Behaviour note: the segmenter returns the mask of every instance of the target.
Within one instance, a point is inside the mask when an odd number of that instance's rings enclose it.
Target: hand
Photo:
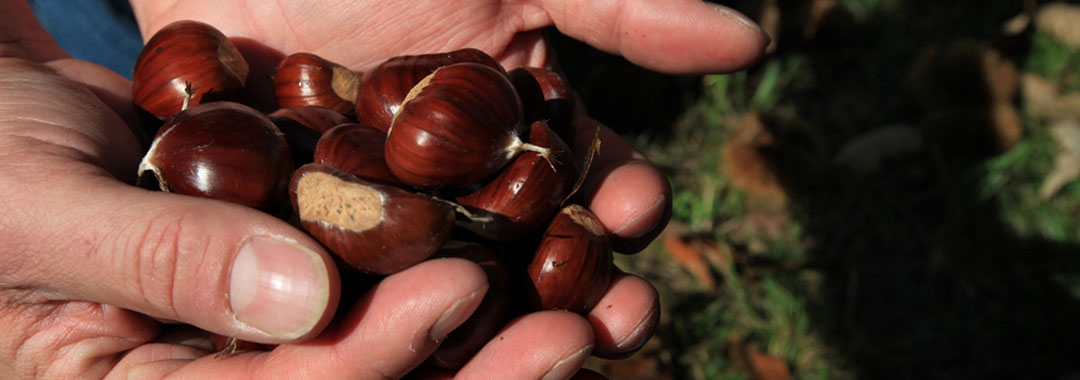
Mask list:
[[[261,43],[278,55],[300,52],[313,53],[361,72],[395,55],[431,53],[469,47],[478,48],[497,58],[508,70],[521,66],[554,67],[555,59],[539,29],[553,24],[566,34],[604,50],[621,55],[642,66],[664,72],[685,74],[734,71],[755,62],[768,43],[764,31],[743,16],[725,7],[693,0],[659,1],[577,1],[573,0],[400,2],[379,0],[277,2],[273,3],[235,1],[224,3],[203,0],[135,1],[131,3],[145,39],[172,21],[187,19],[201,20],[221,30],[225,35]],[[666,179],[639,152],[605,127],[601,137],[604,147],[583,190],[592,201],[588,205],[617,237],[616,242],[626,251],[638,251],[650,242],[663,226],[664,212],[670,208],[670,194]],[[570,142],[576,152],[585,151],[599,123],[583,116],[578,141]],[[268,57],[261,71],[271,73],[277,62]]]
[[[329,256],[310,238],[277,219],[234,205],[137,189],[130,184],[141,151],[130,130],[129,82],[95,65],[71,60],[37,26],[24,2],[0,3],[0,110],[0,248],[0,318],[9,331],[0,342],[0,372],[35,378],[204,376],[209,370],[219,377],[401,377],[424,360],[444,334],[468,317],[488,285],[477,266],[458,260],[431,261],[390,277],[365,294],[340,322],[326,327],[336,307],[341,285]],[[220,20],[202,18],[198,0],[185,0],[164,15],[139,2],[134,5],[145,33],[178,18],[201,19],[221,28],[227,35],[248,37],[283,52],[310,51],[360,70],[393,55],[474,45],[496,55],[508,66],[549,64],[551,59],[538,32],[517,32],[553,22],[570,35],[626,56],[648,67],[676,72],[731,70],[753,62],[765,43],[755,30],[693,2],[677,2],[589,12],[590,4],[523,7],[489,5],[501,18],[474,8],[477,24],[457,19],[454,25],[484,25],[475,28],[455,27],[413,35],[417,27],[454,18],[432,16],[419,22],[416,15],[453,15],[451,8],[367,11],[376,7],[352,2],[332,11],[332,4],[303,4],[304,10],[281,11],[293,18],[253,16],[266,12],[265,4],[250,4],[252,11],[222,9],[237,3],[212,4]],[[588,319],[561,312],[534,313],[512,323],[457,375],[502,374],[514,378],[536,378],[554,368],[567,377],[593,352],[614,356],[634,351],[649,335],[657,317],[655,289],[638,277],[622,275]],[[605,148],[587,188],[590,204],[608,227],[627,240],[648,236],[662,227],[671,193],[659,172],[629,146],[605,129]],[[272,351],[244,353],[219,359],[169,321],[182,321],[208,331],[252,341],[282,344]],[[369,38],[376,31],[388,42],[355,51],[341,48]],[[689,48],[723,35],[731,37],[711,53]],[[693,12],[700,21],[673,27],[664,17]],[[272,273],[292,279],[291,287],[273,289]],[[282,31],[285,24],[295,31],[293,36],[254,32],[264,27]],[[334,35],[335,44],[306,37],[318,33]],[[409,20],[389,30],[375,21]],[[669,59],[655,55],[662,44]],[[633,192],[621,184],[633,180]],[[353,57],[328,54],[348,51]],[[329,24],[342,33],[325,31]]]

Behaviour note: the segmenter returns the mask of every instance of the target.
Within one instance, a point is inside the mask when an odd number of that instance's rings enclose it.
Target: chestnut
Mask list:
[[[218,30],[210,25],[196,21],[182,20],[169,24],[153,35],[143,47],[135,63],[132,78],[132,98],[135,105],[161,119],[172,116],[188,106],[215,100],[236,100],[245,84],[250,70],[249,65],[235,45]]]
[[[361,76],[361,82],[356,99],[356,117],[360,123],[372,126],[386,132],[389,128],[394,115],[411,89],[424,78],[439,68],[454,63],[470,62],[482,64],[503,72],[502,66],[493,58],[480,50],[471,47],[442,53],[398,56],[389,59]]]
[[[494,251],[480,244],[457,241],[449,241],[434,256],[435,258],[452,257],[468,259],[479,265],[486,274],[489,287],[481,303],[468,319],[448,335],[430,357],[429,362],[442,368],[459,369],[481,349],[501,328],[509,317],[509,300],[510,296],[509,281],[509,273]]]
[[[290,122],[303,127],[310,129],[320,134],[338,125],[348,123],[352,120],[344,115],[336,111],[324,107],[314,106],[296,106],[281,108],[270,113],[269,117],[279,125]]]
[[[326,108],[314,106],[298,106],[296,107],[281,108],[269,114],[269,118],[285,136],[293,156],[295,167],[312,162],[316,145],[323,132],[337,125],[348,123],[349,119],[345,116],[335,111]]]
[[[247,106],[238,103],[221,101],[201,104],[183,110],[164,124],[140,163],[138,170],[140,180],[150,179],[147,175],[152,174],[163,191],[228,201],[276,214],[287,209],[287,185],[294,167],[288,145],[283,135],[267,116]]]
[[[570,147],[541,120],[530,125],[529,143],[552,150],[553,155],[568,159],[548,160],[538,153],[529,151],[519,155],[500,171],[495,178],[476,191],[456,198],[457,203],[477,215],[490,216],[490,220],[482,222],[465,221],[463,227],[487,239],[499,241],[513,240],[537,233],[544,228],[569,195],[576,178],[576,172],[570,158]]]
[[[348,68],[311,53],[295,53],[286,57],[279,63],[273,77],[274,93],[279,105],[283,107],[318,106],[330,109],[347,116],[352,116],[355,112],[355,104],[359,81],[359,76]]]
[[[296,169],[290,184],[290,196],[301,225],[308,233],[351,266],[363,273],[388,274],[397,272],[429,258],[449,239],[454,225],[455,209],[450,203],[390,186],[369,182],[328,165],[311,163]]]
[[[553,219],[542,236],[534,257],[526,269],[532,284],[531,294],[533,306],[541,310],[559,309],[586,314],[599,302],[610,284],[614,268],[611,244],[606,230],[593,213],[580,205],[573,204],[563,208]]]
[[[548,157],[550,150],[523,142],[521,138],[527,127],[522,121],[522,110],[520,101],[509,79],[501,72],[484,65],[472,63],[458,63],[442,67],[425,78],[412,89],[395,116],[387,135],[385,150],[385,160],[392,173],[403,182],[419,187],[449,187],[464,188],[478,183],[492,175],[521,151],[532,150]]]
[[[545,120],[549,126],[553,130],[565,141],[574,141],[576,129],[576,110],[577,102],[576,95],[566,78],[553,69],[537,67],[518,67],[508,73],[509,77],[521,96],[526,114],[526,121]]]
[[[370,181],[397,186],[405,186],[402,182],[393,176],[386,164],[384,157],[385,133],[372,127],[355,123],[347,123],[334,127],[323,134],[316,145],[313,158],[315,163],[330,165],[345,172]]]

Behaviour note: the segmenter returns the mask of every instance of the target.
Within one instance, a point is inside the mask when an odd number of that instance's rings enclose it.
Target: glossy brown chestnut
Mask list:
[[[355,104],[359,81],[359,75],[344,66],[310,53],[294,53],[284,58],[279,64],[273,77],[275,97],[281,107],[317,106],[327,108],[348,116],[355,114]]]
[[[454,225],[455,209],[448,203],[393,187],[366,181],[327,165],[309,164],[296,169],[290,185],[290,195],[301,224],[304,229],[347,263],[362,272],[380,274],[394,273],[427,259],[448,240]]]
[[[521,95],[526,114],[536,118],[525,121],[545,120],[551,129],[565,141],[573,141],[576,130],[576,110],[577,102],[576,95],[566,78],[552,69],[536,67],[519,67],[507,73],[518,90]]]
[[[372,127],[354,123],[347,123],[335,127],[325,132],[316,145],[314,155],[314,163],[329,165],[348,173],[369,181],[396,186],[404,186],[402,182],[393,176],[386,164],[384,157],[384,149],[386,137],[385,133]]]
[[[270,119],[286,137],[294,160],[294,166],[297,167],[313,161],[314,152],[317,142],[325,131],[333,127],[350,121],[347,117],[335,111],[326,108],[313,106],[301,106],[297,107],[281,108],[268,115]]]
[[[477,191],[456,198],[456,202],[476,215],[490,217],[482,221],[465,221],[463,227],[487,239],[499,241],[513,240],[540,232],[562,206],[562,202],[568,197],[576,178],[576,171],[571,160],[570,148],[543,122],[538,121],[531,124],[529,139],[530,143],[551,150],[557,159],[548,160],[539,153],[530,151],[518,155],[492,180]]]
[[[190,107],[171,118],[163,126],[140,163],[138,171],[141,180],[150,179],[145,175],[154,174],[160,190],[227,201],[248,206],[276,214],[287,207],[287,188],[293,165],[288,145],[283,135],[268,117],[249,107],[234,102],[210,102]]]
[[[509,317],[509,274],[495,252],[480,244],[452,241],[445,244],[434,256],[463,258],[474,262],[482,268],[487,276],[489,287],[481,303],[469,318],[446,337],[429,359],[431,363],[444,368],[459,369],[480,350],[502,327]]]
[[[153,35],[144,46],[136,61],[132,77],[132,98],[135,105],[161,119],[169,117],[179,112],[185,105],[189,106],[215,100],[236,100],[239,92],[243,89],[250,70],[249,65],[234,44],[216,28],[201,22],[182,20],[168,25]]]
[[[531,122],[545,120],[545,102],[543,90],[538,81],[534,76],[523,68],[519,67],[509,71],[507,75],[519,96],[523,107],[523,117],[525,122]]]
[[[269,117],[277,123],[286,122],[282,119],[287,119],[299,125],[317,132],[320,134],[338,125],[351,122],[350,118],[336,111],[322,107],[314,106],[297,106],[293,107],[280,108],[269,114]]]
[[[528,126],[522,123],[521,102],[505,74],[486,66],[473,63],[458,63],[442,67],[418,83],[410,93],[395,116],[386,140],[386,162],[392,173],[404,182],[419,187],[467,187],[478,183],[492,175],[523,150],[534,150],[546,155],[550,150],[525,143],[521,139]]]
[[[389,129],[391,122],[401,103],[412,88],[424,78],[439,68],[454,63],[470,62],[482,64],[500,71],[505,71],[496,60],[480,50],[468,48],[448,52],[432,54],[397,56],[389,59],[362,76],[356,101],[356,117],[360,123],[372,126],[385,132]]]
[[[526,269],[533,285],[533,305],[540,310],[560,309],[587,314],[605,294],[610,283],[614,267],[611,246],[606,230],[592,212],[578,205],[571,205],[564,208],[554,218],[543,234],[535,255]]]

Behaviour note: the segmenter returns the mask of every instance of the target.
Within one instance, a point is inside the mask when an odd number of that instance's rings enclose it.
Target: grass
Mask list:
[[[658,107],[679,107],[676,115],[628,118],[640,126],[621,131],[668,174],[675,190],[673,221],[728,248],[734,257],[712,266],[720,285],[713,291],[696,282],[657,243],[639,255],[619,258],[619,266],[652,279],[661,293],[665,315],[654,339],[658,344],[636,356],[662,363],[660,375],[682,379],[749,379],[753,377],[731,354],[734,342],[749,342],[765,354],[780,359],[797,379],[900,378],[1057,378],[1080,371],[1072,352],[1080,340],[1080,184],[1072,183],[1047,200],[1037,194],[1044,177],[1051,170],[1057,146],[1044,121],[1019,107],[1023,130],[1015,144],[1003,151],[970,148],[986,142],[986,112],[963,99],[986,99],[986,86],[962,86],[968,71],[935,78],[958,83],[930,83],[942,97],[932,105],[919,98],[917,77],[911,76],[919,56],[931,48],[946,49],[957,41],[975,41],[989,45],[1001,42],[999,25],[1021,10],[1013,1],[980,2],[978,6],[921,1],[841,0],[852,22],[822,27],[838,29],[811,39],[782,34],[780,48],[747,72],[698,78],[645,76],[649,89],[680,93]],[[783,146],[769,150],[767,156],[786,198],[781,207],[764,207],[725,172],[722,150],[745,114],[788,115],[774,132]],[[995,45],[1019,70],[1057,82],[1065,92],[1080,91],[1080,51],[1043,33],[1014,36],[1008,45]],[[847,142],[882,125],[904,124],[920,130],[925,140],[920,149],[885,159],[878,171],[861,175],[836,165],[831,158]],[[609,114],[603,102],[589,105],[595,116],[613,126],[627,125],[626,108],[648,113],[650,107],[628,107],[626,102]],[[587,102],[612,82],[567,70]],[[635,71],[616,60],[593,67],[602,72]],[[580,50],[568,57],[592,59]],[[943,114],[950,123],[934,122]],[[634,92],[618,87],[613,93]],[[978,74],[980,67],[963,67]]]

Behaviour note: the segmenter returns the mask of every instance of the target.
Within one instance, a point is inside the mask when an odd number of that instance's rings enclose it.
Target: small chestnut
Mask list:
[[[550,160],[535,152],[529,151],[517,156],[488,183],[476,191],[456,198],[456,202],[474,214],[488,216],[490,220],[481,221],[469,220],[464,222],[463,227],[489,240],[502,241],[518,239],[538,232],[544,228],[569,195],[576,178],[576,171],[570,159]],[[530,143],[551,150],[553,156],[571,157],[569,146],[543,122],[538,121],[531,124],[529,139]]]
[[[323,132],[337,125],[348,123],[349,119],[345,116],[335,111],[326,108],[314,106],[298,106],[278,109],[268,115],[270,119],[284,134],[289,144],[294,161],[294,166],[297,167],[313,161],[315,147]]]
[[[460,368],[480,350],[502,328],[509,316],[510,281],[508,272],[496,253],[490,249],[477,243],[449,241],[432,257],[439,258],[455,257],[467,259],[479,265],[486,275],[489,287],[481,303],[469,318],[447,336],[428,360],[439,367],[454,369]]]
[[[355,114],[355,104],[360,75],[343,66],[311,53],[294,53],[284,58],[279,64],[273,77],[274,91],[278,104],[282,107],[319,106],[333,110],[347,116]]]
[[[312,236],[350,265],[363,273],[388,274],[397,272],[429,258],[449,239],[454,225],[455,209],[450,203],[390,186],[369,182],[330,166],[321,164],[308,164],[296,169],[290,184],[290,196],[301,225]]]
[[[553,130],[565,141],[574,141],[576,129],[576,110],[577,102],[576,95],[566,78],[552,69],[536,67],[518,67],[507,74],[521,95],[527,117],[525,121],[545,120],[549,126]]]
[[[372,127],[354,123],[345,123],[337,126],[325,132],[318,141],[315,147],[313,161],[316,163],[330,165],[345,172],[370,181],[397,186],[405,185],[390,172],[384,159],[385,133]]]
[[[534,257],[526,268],[533,287],[531,295],[534,307],[541,310],[561,309],[586,315],[608,290],[614,269],[612,247],[606,230],[593,213],[580,205],[572,204],[564,208],[556,215],[543,234]]]
[[[547,158],[551,150],[522,142],[521,136],[528,128],[522,121],[522,111],[520,101],[509,79],[501,72],[484,65],[472,63],[458,63],[442,67],[425,78],[412,89],[394,118],[387,135],[385,159],[392,173],[403,182],[419,187],[449,187],[464,188],[478,183],[492,175],[520,152],[530,150],[539,152]]]
[[[389,59],[361,76],[361,82],[356,99],[356,117],[360,123],[372,126],[385,132],[389,129],[392,119],[409,91],[424,78],[439,68],[450,64],[466,62],[479,63],[500,71],[505,71],[494,58],[479,50],[470,47],[442,53],[398,56]]]
[[[172,116],[187,106],[215,100],[235,100],[245,85],[250,69],[249,65],[235,45],[218,30],[210,25],[196,21],[182,20],[171,23],[153,35],[143,47],[135,63],[132,78],[132,99],[136,106],[162,119]]]
[[[267,116],[247,106],[237,103],[221,101],[201,104],[186,109],[168,120],[160,130],[139,165],[138,172],[141,181],[148,174],[153,174],[160,189],[164,191],[228,201],[276,214],[286,209],[288,182],[294,167],[288,145],[283,135]]]

